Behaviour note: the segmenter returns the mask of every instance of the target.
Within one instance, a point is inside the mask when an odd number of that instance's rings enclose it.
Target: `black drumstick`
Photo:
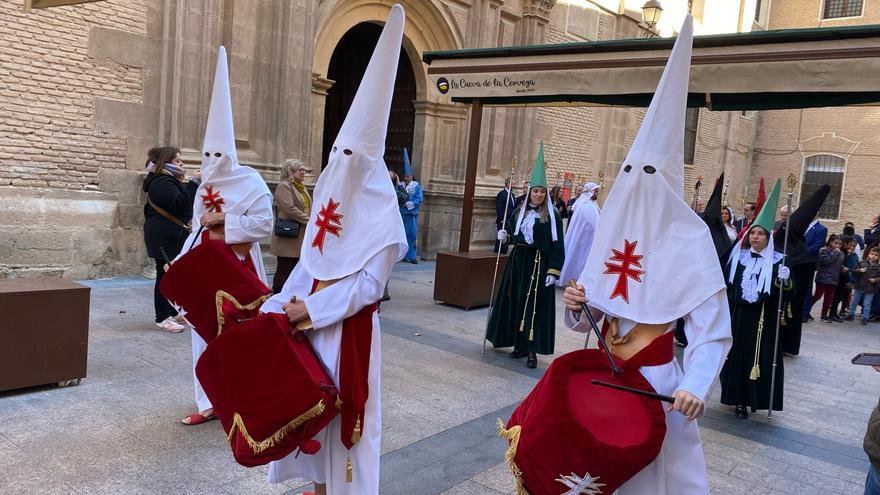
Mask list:
[[[586,315],[596,336],[608,359],[614,374],[619,374],[623,372],[616,364],[613,358],[613,356],[590,310],[585,303],[581,303],[582,312]],[[571,280],[569,284],[572,288],[577,288],[577,283],[575,280]]]
[[[630,387],[609,383],[595,379],[591,379],[591,384],[602,386],[627,392],[659,400],[664,402],[673,403],[675,402],[675,397],[664,395]]]

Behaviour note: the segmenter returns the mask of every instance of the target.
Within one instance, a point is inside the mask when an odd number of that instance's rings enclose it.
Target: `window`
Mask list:
[[[838,220],[842,191],[842,187],[846,164],[845,159],[832,155],[816,155],[806,158],[804,178],[800,198],[807,198],[819,189],[823,184],[828,184],[831,188],[828,196],[818,213],[817,218],[833,220]]]
[[[754,19],[755,22],[760,22],[761,18],[761,14],[762,2],[761,0],[756,0]]]
[[[685,164],[693,164],[694,162],[696,139],[699,120],[699,108],[689,108],[686,110],[685,123],[684,150],[684,160]]]
[[[823,19],[829,19],[849,17],[856,17],[862,15],[862,9],[864,0],[825,0],[823,12]]]

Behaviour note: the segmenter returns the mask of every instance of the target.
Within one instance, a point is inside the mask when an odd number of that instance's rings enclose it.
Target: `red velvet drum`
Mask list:
[[[601,494],[610,494],[654,460],[659,453],[666,433],[665,414],[660,401],[592,384],[590,380],[595,379],[653,392],[653,388],[634,366],[624,366],[622,374],[613,375],[605,353],[596,349],[586,349],[569,353],[554,360],[544,376],[512,415],[501,434],[509,440],[508,464],[518,479],[518,490],[532,495],[557,495],[567,493],[570,489],[559,479],[564,476],[593,477],[601,485]]]
[[[306,454],[315,454],[320,448],[320,444],[311,439],[337,416],[337,389],[302,331],[292,334],[286,315],[272,313],[226,326],[221,334],[212,341],[202,355],[196,367],[197,376],[214,407],[214,411],[228,435],[230,446],[237,462],[248,467],[261,465],[284,457],[299,448]]]
[[[208,343],[216,337],[225,323],[255,316],[263,302],[271,296],[271,291],[249,266],[249,259],[241,262],[230,246],[220,241],[203,238],[202,243],[174,262],[163,278],[159,287],[161,293],[170,301],[186,310],[186,316],[198,334]]]

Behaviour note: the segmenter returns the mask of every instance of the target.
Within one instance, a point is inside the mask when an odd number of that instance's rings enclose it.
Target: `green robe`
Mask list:
[[[517,208],[504,224],[513,248],[508,258],[494,301],[488,329],[488,339],[495,348],[512,347],[517,351],[551,355],[554,351],[555,333],[555,284],[547,287],[545,281],[548,274],[559,276],[564,260],[563,228],[559,215],[555,216],[558,241],[552,242],[550,220],[542,224],[538,218],[533,227],[533,244],[527,244],[522,232],[514,236],[515,221],[520,214]]]
[[[741,284],[745,266],[737,262],[735,277],[733,283],[728,284],[727,292],[730,310],[733,343],[720,375],[721,387],[721,403],[732,406],[743,405],[751,408],[752,412],[769,409],[771,378],[773,371],[773,354],[778,313],[779,289],[776,279],[781,262],[781,255],[773,266],[773,274],[770,294],[759,292],[757,302],[750,303],[742,298]],[[773,410],[783,410],[784,373],[781,343],[776,358],[777,364],[773,406]],[[783,290],[783,300],[787,301],[793,293],[793,283],[791,278]],[[759,378],[752,380],[752,373],[755,363],[756,347],[758,351],[758,366]],[[758,347],[758,330],[762,309],[764,322]]]

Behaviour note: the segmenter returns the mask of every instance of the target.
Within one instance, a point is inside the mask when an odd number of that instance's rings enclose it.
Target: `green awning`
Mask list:
[[[704,106],[717,110],[756,110],[878,104],[880,100],[880,25],[835,28],[814,28],[703,36],[695,37],[690,83],[690,106]],[[426,52],[423,56],[436,90],[458,102],[469,102],[478,97],[485,105],[593,105],[648,106],[675,39],[628,39],[582,43]]]

